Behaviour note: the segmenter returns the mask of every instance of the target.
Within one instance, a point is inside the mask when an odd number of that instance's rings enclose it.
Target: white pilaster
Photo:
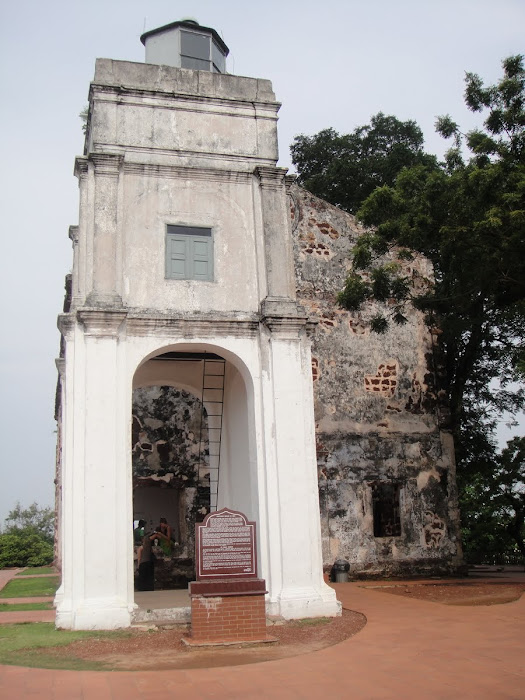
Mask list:
[[[323,581],[317,474],[313,414],[309,341],[306,336],[306,318],[266,318],[271,333],[268,342],[270,373],[266,388],[265,407],[272,416],[271,437],[267,434],[267,446],[270,464],[267,465],[267,484],[269,507],[267,527],[270,550],[270,563],[267,584],[269,589],[268,608],[270,613],[292,618],[339,615],[341,608],[334,591]],[[273,404],[273,413],[268,403]]]
[[[129,497],[126,488],[127,451],[125,447],[129,421],[125,406],[122,364],[119,360],[119,332],[126,315],[122,313],[83,311],[77,314],[78,320],[73,331],[74,343],[68,343],[66,350],[66,399],[64,484],[68,497],[64,502],[63,533],[63,589],[57,603],[56,626],[73,629],[109,629],[129,626],[133,597],[128,575],[131,559],[129,537],[125,530],[131,528],[131,518],[125,507]]]

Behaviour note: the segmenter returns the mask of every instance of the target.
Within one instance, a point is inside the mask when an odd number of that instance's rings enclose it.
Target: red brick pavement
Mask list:
[[[0,590],[15,576],[24,569],[0,569]]]
[[[0,666],[0,697],[7,699],[58,700],[175,700],[185,698],[196,700],[257,700],[262,699],[305,700],[322,698],[340,700],[511,700],[523,700],[525,696],[525,597],[510,604],[482,607],[447,606],[440,604],[386,595],[379,590],[369,589],[351,583],[334,585],[343,606],[361,612],[367,616],[367,624],[361,632],[349,640],[317,652],[280,660],[242,666],[188,670],[148,672],[73,672]]]
[[[0,598],[0,603],[10,604],[29,603],[38,603],[53,602],[54,598],[52,596],[48,597],[42,597],[4,598]]]
[[[55,609],[50,610],[28,610],[0,611],[0,624],[11,624],[29,622],[55,622]],[[21,598],[16,602],[21,602]]]
[[[0,624],[11,624],[25,622],[53,622],[55,619],[55,610],[35,610],[24,611],[18,610],[16,611],[0,611]],[[27,598],[0,598],[0,603],[14,604],[21,603],[44,602],[52,602],[52,597],[31,597]],[[0,571],[0,590],[15,576],[24,569],[5,569]]]

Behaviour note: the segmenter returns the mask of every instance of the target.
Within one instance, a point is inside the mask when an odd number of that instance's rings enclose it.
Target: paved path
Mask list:
[[[354,637],[342,643],[317,652],[281,660],[243,666],[195,670],[144,672],[84,672],[56,671],[0,666],[0,696],[7,699],[56,700],[204,700],[309,700],[485,700],[525,700],[525,596],[513,603],[486,607],[450,606],[389,595],[376,589],[368,589],[351,583],[334,585],[345,607],[365,613],[368,621],[364,629]]]
[[[0,603],[9,604],[32,603],[53,603],[54,597],[52,596],[40,596],[36,597],[27,597],[5,598],[0,598]]]
[[[53,622],[55,619],[55,612],[53,608],[52,610],[35,610],[24,611],[20,610],[10,611],[0,611],[0,624],[11,624],[25,622]],[[0,603],[13,604],[39,602],[53,602],[53,597],[34,597],[32,598],[0,598]],[[0,590],[15,576],[24,569],[5,569],[0,571]],[[31,576],[26,577],[31,579]]]
[[[4,588],[7,583],[23,569],[0,569],[0,590]]]
[[[11,624],[29,622],[55,622],[55,609],[50,610],[28,610],[0,611],[0,624]],[[16,602],[20,602],[19,598]]]

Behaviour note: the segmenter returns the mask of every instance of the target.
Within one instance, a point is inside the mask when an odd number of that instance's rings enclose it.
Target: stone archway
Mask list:
[[[247,512],[254,518],[257,512],[257,486],[252,472],[254,439],[249,426],[249,393],[243,376],[232,360],[200,347],[187,346],[171,346],[147,357],[136,370],[133,382],[131,448],[134,524],[140,519],[146,520],[146,530],[152,532],[160,517],[166,517],[172,527],[173,535],[172,553],[166,554],[155,548],[156,560],[155,590],[185,587],[194,578],[194,548],[195,524],[203,519],[208,512],[224,505]]]

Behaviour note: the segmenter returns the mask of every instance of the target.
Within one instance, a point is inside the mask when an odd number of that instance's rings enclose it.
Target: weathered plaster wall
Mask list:
[[[207,180],[191,180],[173,177],[169,186],[156,175],[149,177],[132,172],[124,176],[122,216],[123,224],[119,233],[122,237],[123,269],[120,292],[126,305],[134,307],[167,308],[179,311],[210,310],[216,313],[230,310],[233,303],[236,310],[244,312],[257,311],[259,302],[257,285],[247,285],[245,280],[257,278],[256,242],[254,231],[246,214],[253,206],[252,180],[248,177],[242,182],[211,183]],[[166,227],[169,223],[207,227],[212,230],[213,239],[214,281],[203,281],[197,286],[190,281],[166,279]]]
[[[209,482],[210,478],[207,413],[200,400],[195,395],[171,386],[150,386],[135,389],[133,393],[132,424],[132,462],[134,501],[134,520],[142,516],[135,506],[145,501],[144,488],[148,490],[147,499],[151,509],[157,513],[155,527],[160,517],[166,517],[172,528],[175,541],[170,556],[163,556],[160,550],[156,556],[161,557],[156,570],[156,588],[169,588],[180,585],[186,585],[194,576],[195,524],[209,512],[210,500]],[[168,488],[174,494],[172,499],[160,498]],[[163,503],[172,503],[167,511]]]
[[[185,391],[168,386],[157,386],[135,389],[133,393],[132,457],[133,476],[135,480],[149,478],[153,480],[162,481],[174,488],[198,485],[200,470],[202,480],[206,479],[208,458],[206,413],[198,398]]]
[[[384,336],[370,333],[367,322],[377,309],[370,303],[362,313],[352,313],[337,307],[336,299],[350,268],[349,254],[361,229],[356,219],[293,185],[290,196],[298,300],[316,323],[312,341],[312,359],[324,565],[328,568],[336,558],[348,558],[355,574],[382,574],[447,570],[456,567],[460,560],[454,462],[451,438],[445,431],[447,413],[438,386],[439,376],[437,337],[432,335],[418,312],[412,311],[405,326],[392,326]],[[401,536],[375,537],[372,498],[374,485],[384,483],[399,484]],[[418,259],[406,269],[416,280],[432,275],[427,261]]]
[[[279,106],[269,80],[174,68],[166,66],[97,58],[94,80],[91,86],[90,100],[97,96],[102,96],[98,111],[88,116],[87,151],[108,151],[108,145],[140,154],[137,160],[143,160],[141,150],[151,149],[152,153],[148,155],[148,162],[165,163],[176,152],[184,165],[217,167],[217,153],[222,161],[222,168],[234,166],[236,170],[252,171],[255,163],[263,161],[273,165],[278,158],[276,123]]]

